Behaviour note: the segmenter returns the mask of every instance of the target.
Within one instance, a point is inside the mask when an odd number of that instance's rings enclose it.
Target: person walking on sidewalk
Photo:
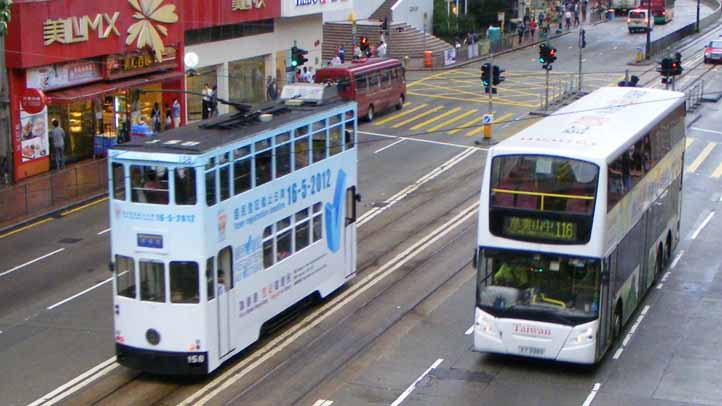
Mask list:
[[[181,119],[181,106],[178,100],[178,98],[174,98],[172,105],[172,115],[174,128],[178,128],[180,127]]]
[[[531,35],[532,42],[534,39],[535,33],[537,26],[536,20],[532,19],[529,24],[529,28]]]
[[[525,27],[523,23],[522,24],[521,22],[517,28],[518,33],[519,45],[523,44],[522,43],[523,37],[525,31]]]
[[[57,119],[52,121],[53,128],[51,132],[51,137],[53,142],[54,152],[54,157],[56,169],[65,169],[64,150],[64,138],[65,134],[63,129],[59,127],[59,123]]]

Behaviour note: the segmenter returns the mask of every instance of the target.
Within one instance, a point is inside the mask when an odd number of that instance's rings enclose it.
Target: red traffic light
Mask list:
[[[554,48],[552,48],[549,50],[549,54],[552,56],[554,56],[556,52],[556,49]]]

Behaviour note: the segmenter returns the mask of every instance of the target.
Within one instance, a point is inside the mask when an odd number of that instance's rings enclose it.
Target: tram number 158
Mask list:
[[[191,355],[187,356],[187,363],[189,364],[193,364],[204,363],[205,361],[205,355],[201,354],[199,355]]]

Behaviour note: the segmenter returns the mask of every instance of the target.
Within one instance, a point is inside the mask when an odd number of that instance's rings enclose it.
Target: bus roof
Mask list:
[[[684,93],[645,88],[617,87],[607,87],[599,89],[567,106],[491,148],[494,155],[519,153],[566,156],[594,162],[609,162],[632,144],[639,134],[648,132],[659,120],[684,103],[685,97]]]
[[[330,73],[342,73],[361,74],[370,71],[374,71],[380,69],[401,66],[401,62],[397,59],[391,58],[363,58],[365,59],[356,60],[338,65],[325,67],[317,70],[316,74],[327,72]]]
[[[158,135],[113,146],[111,149],[140,152],[199,155],[219,147],[277,129],[305,118],[311,118],[315,115],[347,105],[350,110],[355,103],[338,99],[322,105],[285,106],[287,111],[274,114],[272,120],[265,122],[255,119],[244,122],[230,128],[222,128],[213,125],[231,119],[234,113],[226,114],[212,119],[195,122],[183,127],[163,132]]]

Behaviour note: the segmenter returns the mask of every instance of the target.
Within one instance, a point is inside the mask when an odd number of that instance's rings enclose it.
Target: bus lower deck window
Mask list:
[[[161,302],[165,302],[165,268],[163,263],[151,261],[140,261],[140,281],[141,285],[140,292],[140,299],[146,301]]]
[[[168,204],[169,197],[168,174],[168,168],[160,166],[149,166],[131,165],[131,179],[132,201],[137,203],[160,204]]]
[[[112,173],[113,195],[114,199],[121,200],[125,200],[126,198],[125,175],[124,170],[124,166],[119,163],[112,163]]]
[[[184,167],[182,168],[176,168],[174,172],[175,202],[178,205],[195,205],[197,201],[196,196],[196,176],[195,169],[191,167]]]
[[[200,299],[199,294],[199,271],[197,263],[188,261],[174,261],[170,263],[170,294],[172,303],[199,303]]]

